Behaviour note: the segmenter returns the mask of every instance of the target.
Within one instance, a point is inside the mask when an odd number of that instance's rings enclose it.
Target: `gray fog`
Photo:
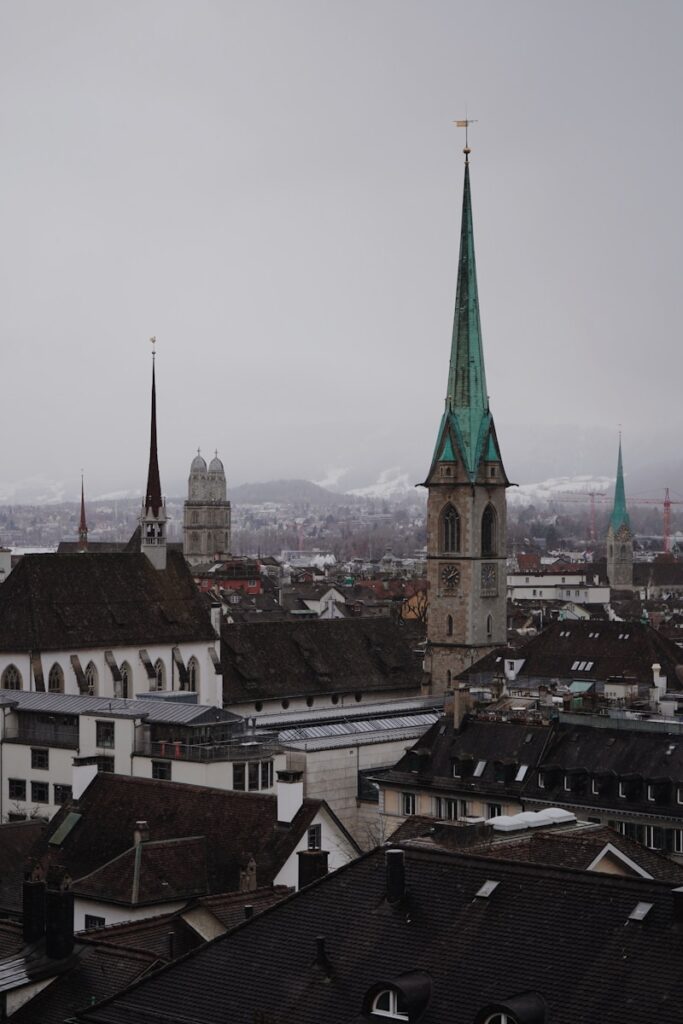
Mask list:
[[[82,467],[89,496],[143,488],[146,477],[151,335],[156,335],[161,475],[166,494],[181,492],[195,448],[220,451],[231,483],[287,477],[337,482],[341,488],[370,484],[388,468],[417,482],[428,468],[446,385],[458,249],[464,138],[454,119],[476,118],[470,134],[474,224],[488,387],[509,477],[523,483],[554,475],[613,473],[619,424],[623,424],[626,470],[649,472],[653,487],[676,486],[681,473],[682,135],[681,126],[683,7],[679,2],[438,2],[434,0],[27,0],[0,4],[0,164],[1,500],[34,491],[75,498]]]

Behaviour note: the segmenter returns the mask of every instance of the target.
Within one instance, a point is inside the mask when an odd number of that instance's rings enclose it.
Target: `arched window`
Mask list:
[[[190,536],[190,544],[192,552],[196,552],[200,550],[200,536],[197,532],[193,532]]]
[[[2,688],[4,689],[17,690],[22,689],[22,679],[21,674],[18,669],[14,664],[9,664],[2,674]]]
[[[199,665],[196,658],[194,656],[189,659],[187,668],[188,680],[188,686],[190,691],[197,692],[199,681]]]
[[[198,512],[194,510],[191,514],[191,524],[193,525],[197,525],[198,523]]]
[[[97,694],[98,675],[97,670],[93,662],[90,661],[85,670],[85,678],[87,686],[87,693],[92,696]]]
[[[509,1014],[505,1013],[496,1013],[486,1018],[485,1024],[518,1024],[515,1018]]]
[[[55,663],[51,668],[48,677],[48,691],[52,693],[62,693],[64,690],[64,676],[63,671],[58,663]]]
[[[488,614],[486,621],[486,635],[488,640],[492,639],[493,629],[493,622],[492,615]]]
[[[374,1015],[405,1021],[409,1020],[409,1016],[406,1011],[405,1002],[401,994],[393,989],[383,989],[373,1000],[371,1013]]]
[[[485,509],[482,516],[481,531],[481,553],[485,556],[496,555],[496,514],[494,508],[489,504]]]
[[[155,664],[154,668],[155,672],[155,690],[165,690],[165,667],[162,659],[158,659]]]
[[[442,550],[445,552],[457,552],[460,548],[460,518],[457,511],[452,505],[447,505],[442,514]]]
[[[120,671],[121,675],[120,690],[120,697],[125,698],[129,698],[132,691],[132,679],[133,679],[131,667],[126,661],[121,666]]]
[[[447,615],[447,635],[452,637],[453,633],[453,619],[451,615]]]

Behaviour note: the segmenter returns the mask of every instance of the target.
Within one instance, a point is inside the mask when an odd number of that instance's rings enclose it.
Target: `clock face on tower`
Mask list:
[[[481,579],[482,593],[491,593],[495,594],[497,591],[497,567],[495,563],[483,563],[481,567]]]
[[[441,570],[441,581],[445,590],[451,591],[457,588],[460,580],[460,571],[457,565],[450,563],[443,566]]]

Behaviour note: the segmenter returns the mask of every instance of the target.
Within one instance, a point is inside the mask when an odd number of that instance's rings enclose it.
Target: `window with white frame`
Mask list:
[[[658,850],[663,850],[665,847],[665,829],[659,826],[651,826],[649,825],[645,827],[645,844],[649,849]]]
[[[618,796],[622,799],[626,799],[627,795],[624,782],[620,781],[618,785]]]
[[[457,820],[459,816],[458,811],[459,804],[458,799],[437,797],[435,800],[435,813],[436,817],[442,820]]]
[[[571,777],[567,774],[564,775],[563,787],[565,791],[571,791]]]
[[[597,777],[593,777],[591,783],[591,791],[592,795],[598,796],[600,795],[599,784],[599,780]]]
[[[647,800],[650,802],[654,802],[656,798],[655,797],[655,790],[652,784],[648,783],[647,788]]]
[[[679,854],[683,853],[683,829],[677,829],[672,830],[673,834],[672,841],[672,851]]]
[[[384,989],[373,1000],[371,1013],[374,1015],[405,1021],[409,1020],[409,1016],[403,998],[400,993],[393,989]]]
[[[401,813],[407,816],[416,814],[416,798],[414,793],[401,793]]]

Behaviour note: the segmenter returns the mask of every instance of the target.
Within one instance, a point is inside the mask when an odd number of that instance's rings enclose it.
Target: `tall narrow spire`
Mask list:
[[[620,433],[619,442],[617,474],[616,478],[613,510],[611,515],[610,524],[615,532],[624,524],[630,529],[630,521],[626,504],[623,471],[622,452],[621,435]]]
[[[150,452],[148,474],[144,506],[147,511],[151,510],[154,516],[158,516],[162,504],[162,500],[157,448],[156,401],[155,372],[155,353],[153,350],[153,369],[152,378],[151,411]]]
[[[81,473],[81,499],[80,518],[78,534],[79,542],[79,549],[83,551],[87,550],[88,536],[88,529],[87,525],[84,498],[84,486],[83,473]]]

